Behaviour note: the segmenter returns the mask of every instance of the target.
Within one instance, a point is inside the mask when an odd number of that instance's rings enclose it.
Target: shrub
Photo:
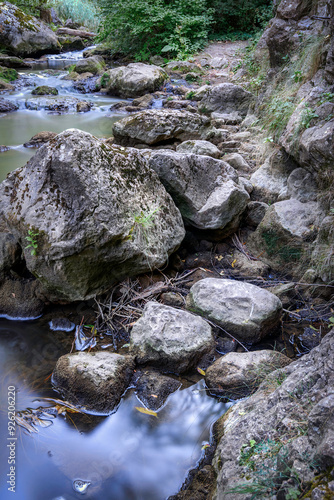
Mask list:
[[[208,9],[206,0],[199,0],[195,2],[191,0],[149,0],[99,0],[104,18],[103,28],[99,40],[109,40],[112,44],[112,51],[134,56],[138,55],[140,59],[148,59],[151,55],[163,53],[170,57],[184,58],[201,48],[207,39],[210,26],[212,22],[212,11]]]

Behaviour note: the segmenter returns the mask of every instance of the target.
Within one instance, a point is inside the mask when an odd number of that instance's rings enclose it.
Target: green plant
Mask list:
[[[104,73],[101,78],[100,84],[101,82],[101,87],[104,88],[108,85],[110,81],[110,77],[108,73]]]
[[[188,94],[187,92],[186,99],[190,100],[194,97],[195,93],[194,91],[190,91]]]
[[[25,237],[25,239],[29,244],[25,247],[26,249],[31,248],[31,254],[32,256],[36,256],[38,245],[36,238],[38,235],[39,237],[39,233],[34,231],[30,229],[29,231],[28,229],[28,236]]]
[[[99,0],[104,19],[103,28],[100,33],[99,39],[108,41],[111,45],[113,51],[146,59],[152,55],[164,53],[170,59],[175,57],[184,59],[188,55],[193,53],[202,48],[207,39],[212,19],[213,10],[208,8],[206,0],[199,0],[195,2],[191,0],[134,0]]]
[[[304,78],[301,71],[299,70],[295,70],[294,73],[291,78],[293,79],[295,83],[297,83],[302,82]]]
[[[263,119],[263,128],[272,133],[273,139],[277,142],[281,134],[285,128],[295,108],[295,105],[291,97],[281,97],[281,94],[272,98],[268,103],[266,107],[266,111],[265,115]]]
[[[138,232],[143,235],[146,240],[148,239],[146,232],[148,228],[152,225],[155,215],[160,211],[160,207],[155,207],[150,210],[144,211],[143,210],[138,214],[133,214],[132,216],[134,221],[131,227],[128,235],[128,239],[133,239],[134,235]]]
[[[98,6],[98,2],[95,2],[91,0],[53,0],[57,11],[60,16],[65,19],[71,18],[73,22],[76,22],[85,26],[93,30],[98,30],[101,20],[100,10]]]
[[[321,105],[325,103],[326,102],[333,102],[334,100],[334,93],[330,92],[323,92],[320,96],[320,101],[319,99],[318,105]]]
[[[316,110],[311,109],[308,103],[306,103],[303,111],[301,114],[299,123],[300,129],[305,129],[309,128],[313,119],[318,118],[318,114],[314,111]]]

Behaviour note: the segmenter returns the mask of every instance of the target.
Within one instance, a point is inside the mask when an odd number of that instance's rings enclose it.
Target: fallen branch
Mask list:
[[[77,36],[83,38],[92,38],[96,37],[96,34],[94,33],[89,32],[81,30],[77,30],[68,28],[59,28],[56,33],[58,35],[62,35]]]

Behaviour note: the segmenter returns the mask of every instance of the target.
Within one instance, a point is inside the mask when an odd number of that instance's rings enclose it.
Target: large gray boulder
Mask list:
[[[106,87],[108,94],[119,96],[123,98],[139,97],[145,94],[154,92],[160,89],[160,88],[168,78],[168,76],[164,70],[158,66],[139,63],[132,63],[127,66],[123,66],[116,68],[107,71],[104,77],[107,83]]]
[[[114,123],[112,130],[116,143],[127,146],[132,146],[138,144],[154,145],[160,142],[178,139],[182,141],[192,139],[200,139],[203,131],[207,129],[209,124],[209,119],[196,113],[178,110],[161,109],[157,110],[155,109],[140,112],[122,119]]]
[[[239,116],[244,118],[247,114],[250,105],[254,98],[252,94],[241,87],[230,83],[222,83],[214,86],[208,85],[199,88],[195,93],[193,97],[194,100],[200,101],[200,109],[208,113],[214,112],[223,113],[227,115],[232,114],[238,114]]]
[[[264,289],[245,282],[238,282],[233,280],[221,279],[207,278],[199,281],[191,287],[190,292],[187,298],[187,306],[190,310],[211,320],[223,328],[238,339],[247,343],[251,343],[258,342],[278,326],[282,309],[281,301],[274,295]]]
[[[237,228],[241,216],[247,205],[250,196],[238,183],[238,177],[235,170],[223,161],[204,156],[176,153],[164,150],[146,153],[149,159],[149,165],[157,174],[179,209],[185,221],[189,224],[199,229],[224,231],[225,236]]]
[[[64,355],[58,360],[52,375],[52,383],[55,388],[65,399],[88,413],[109,414],[116,408],[129,384],[133,374],[134,366],[134,362],[132,356],[123,356],[118,354],[106,352],[87,353],[79,352],[77,353]]]
[[[238,399],[254,392],[268,374],[276,370],[287,366],[291,361],[287,356],[277,351],[265,350],[240,353],[232,352],[225,355],[217,360],[206,370],[205,379],[207,386],[213,394],[229,398]]]
[[[264,217],[254,233],[249,237],[247,243],[249,248],[255,256],[261,254],[261,259],[274,269],[292,273],[294,277],[300,278],[309,260],[312,249],[312,243],[316,239],[320,214],[319,208],[316,202],[303,203],[296,199],[291,199],[275,203],[267,209]]]
[[[133,327],[130,337],[130,353],[135,356],[137,363],[142,364],[148,363],[158,367],[163,370],[167,370],[179,374],[197,366],[202,357],[214,348],[214,342],[211,331],[211,327],[201,318],[186,311],[180,310],[154,302],[148,302],[144,309],[143,315]]]
[[[221,154],[220,150],[215,145],[208,141],[202,140],[195,140],[193,141],[185,141],[180,144],[175,150],[179,153],[192,153],[192,154],[208,156],[215,158],[220,158]]]
[[[2,98],[0,98],[0,113],[5,113],[12,112],[18,110],[19,106],[14,102],[10,100]]]
[[[25,56],[37,55],[48,52],[60,51],[60,47],[58,40],[54,32],[45,24],[34,17],[25,13],[17,7],[8,2],[0,3],[0,49],[4,49],[11,54]]]
[[[105,291],[116,281],[163,265],[171,254],[180,244],[185,234],[181,215],[155,173],[148,167],[146,159],[137,151],[110,147],[86,132],[70,129],[60,134],[39,149],[26,166],[11,173],[0,186],[1,200],[0,207],[10,231],[23,249],[27,267],[43,284],[50,299],[83,300]],[[35,253],[26,248],[29,231],[33,232],[37,247]]]

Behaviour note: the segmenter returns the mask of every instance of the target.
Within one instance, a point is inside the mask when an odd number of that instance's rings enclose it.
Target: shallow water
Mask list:
[[[21,79],[21,90],[1,94],[1,96],[14,102],[19,105],[19,110],[5,115],[0,114],[0,145],[8,146],[13,149],[0,154],[0,182],[5,178],[8,172],[23,166],[37,150],[24,148],[23,144],[29,140],[32,136],[42,131],[51,131],[59,133],[69,128],[78,128],[88,132],[100,138],[106,138],[112,136],[112,124],[124,116],[110,112],[109,107],[120,99],[100,94],[82,94],[75,90],[72,81],[62,79],[68,72],[63,70],[64,66],[74,62],[82,57],[82,51],[54,56],[50,56],[49,60],[36,66],[30,70],[20,71]],[[86,113],[77,113],[73,105],[69,113],[57,114],[43,108],[43,103],[45,99],[53,101],[61,101],[65,98],[91,102],[93,106],[92,110]],[[47,85],[58,89],[58,96],[33,96],[31,92],[35,86]],[[41,103],[43,109],[33,110],[26,107],[33,107],[37,103]]]
[[[127,393],[116,412],[109,417],[73,416],[75,423],[61,416],[57,417],[49,427],[39,429],[39,434],[26,435],[20,426],[16,430],[15,452],[16,456],[16,498],[23,500],[71,500],[81,498],[82,494],[74,491],[74,482],[78,480],[90,482],[84,498],[126,500],[162,500],[177,492],[186,476],[188,470],[195,465],[203,453],[202,447],[209,439],[211,425],[230,407],[207,395],[202,381],[194,385],[184,384],[184,388],[171,395],[163,409],[158,412],[158,418],[140,413],[134,408],[142,405],[132,390]],[[0,419],[1,436],[0,459],[2,474],[9,472],[8,455],[7,408],[7,387],[15,386],[17,393],[16,410],[39,407],[42,403],[34,401],[37,397],[58,396],[51,388],[49,376],[58,357],[69,351],[72,340],[72,333],[51,332],[43,318],[31,322],[17,322],[0,319],[1,408]],[[7,486],[2,479],[0,490],[0,499],[13,498],[14,494],[7,490]]]

